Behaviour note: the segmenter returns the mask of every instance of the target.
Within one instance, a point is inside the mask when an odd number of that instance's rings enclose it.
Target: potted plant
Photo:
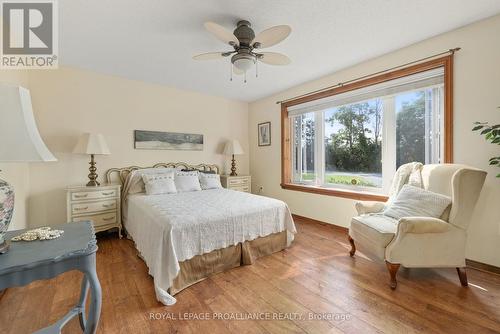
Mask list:
[[[500,124],[491,125],[487,122],[474,122],[474,126],[472,131],[479,131],[481,130],[480,134],[485,136],[485,139],[491,143],[496,145],[500,145]],[[489,158],[489,164],[500,168],[500,156],[499,156]],[[495,176],[500,178],[500,173]]]

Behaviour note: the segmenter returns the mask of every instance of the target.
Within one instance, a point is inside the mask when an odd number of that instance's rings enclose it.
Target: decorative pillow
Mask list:
[[[201,187],[203,190],[214,189],[218,189],[222,188],[222,186],[220,180],[220,175],[216,174],[212,174],[200,173],[199,175],[199,179]]]
[[[154,175],[167,174],[171,173],[176,169],[170,168],[146,168],[144,169],[136,170],[129,174],[128,179],[130,184],[128,194],[142,193],[146,192],[145,191],[145,185],[143,179],[143,175]]]
[[[409,185],[404,185],[394,201],[388,206],[384,212],[384,215],[397,219],[404,217],[427,217],[440,218],[444,212],[451,203],[451,198],[447,196]]]
[[[177,193],[177,191],[174,180],[174,171],[170,171],[170,173],[154,174],[151,175],[145,174],[142,176],[145,186],[145,190],[147,195],[155,195],[164,194]]]
[[[201,191],[200,183],[199,178],[199,172],[197,171],[184,172],[180,171],[175,171],[175,185],[178,192]]]

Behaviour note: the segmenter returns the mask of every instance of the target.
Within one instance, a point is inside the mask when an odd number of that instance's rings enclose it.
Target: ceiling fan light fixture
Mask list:
[[[235,67],[244,72],[245,72],[252,68],[256,61],[255,57],[253,55],[247,54],[237,54],[232,57],[232,62]]]

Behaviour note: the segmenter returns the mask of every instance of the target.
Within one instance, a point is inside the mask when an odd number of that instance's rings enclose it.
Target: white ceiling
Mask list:
[[[60,63],[108,74],[181,88],[244,101],[252,101],[278,92],[307,81],[470,23],[500,13],[500,0],[248,0],[247,0],[60,0]],[[257,33],[274,25],[289,24],[293,31],[287,40],[266,50],[285,53],[293,60],[291,65],[280,67],[263,64],[259,67],[259,77],[250,74],[246,85],[240,76],[229,82],[229,59],[200,62],[192,60],[193,55],[204,52],[230,50],[203,29],[204,21],[214,21],[232,31],[238,19],[248,19]]]

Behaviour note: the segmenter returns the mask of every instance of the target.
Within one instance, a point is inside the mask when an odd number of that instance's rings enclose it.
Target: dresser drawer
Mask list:
[[[117,197],[117,190],[115,189],[110,189],[108,190],[93,191],[75,192],[71,193],[71,200],[76,201],[82,200],[101,199]]]
[[[74,222],[87,221],[92,221],[94,225],[95,226],[99,226],[104,225],[113,224],[117,223],[118,219],[117,214],[116,212],[113,212],[109,213],[95,215],[83,216],[75,217],[71,220]]]
[[[72,209],[72,214],[83,214],[93,212],[98,212],[103,211],[112,210],[117,208],[117,204],[116,200],[104,200],[102,201],[96,202],[74,203],[72,204],[71,211]]]
[[[229,188],[232,190],[244,192],[250,192],[250,187],[248,186],[236,186]]]
[[[233,187],[238,186],[244,186],[249,185],[249,181],[248,178],[243,178],[239,179],[230,179],[228,182],[229,186]]]

